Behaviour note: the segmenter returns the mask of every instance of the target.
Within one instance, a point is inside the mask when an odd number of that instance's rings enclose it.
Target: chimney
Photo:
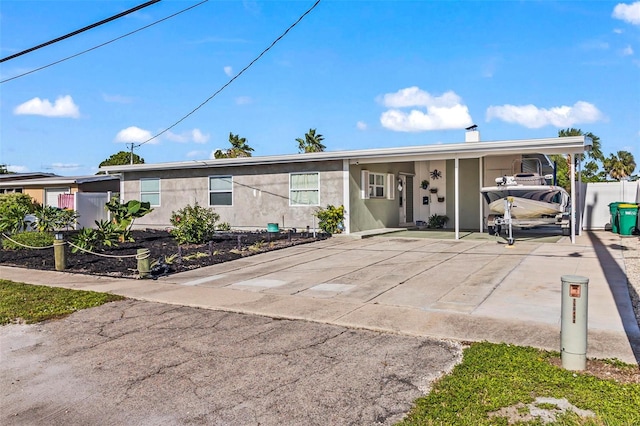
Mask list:
[[[479,142],[480,140],[480,134],[478,130],[477,129],[477,125],[473,124],[472,126],[466,128],[465,141],[466,142]]]

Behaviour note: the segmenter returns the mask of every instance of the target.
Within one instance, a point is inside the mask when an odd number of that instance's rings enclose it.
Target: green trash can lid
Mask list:
[[[561,280],[563,283],[565,282],[577,284],[588,284],[589,280],[587,277],[575,275],[563,275],[562,277],[561,275]]]
[[[619,204],[618,207],[619,209],[623,208],[630,209],[638,209],[638,205],[636,204],[625,203],[623,204]]]

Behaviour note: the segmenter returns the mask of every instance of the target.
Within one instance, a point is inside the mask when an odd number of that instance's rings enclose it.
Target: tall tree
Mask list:
[[[299,152],[309,153],[314,152],[322,152],[325,150],[326,146],[322,144],[324,137],[320,134],[316,134],[316,129],[310,129],[305,135],[305,139],[299,138],[295,138],[299,145]]]
[[[4,164],[0,164],[0,174],[12,174],[12,172],[8,171],[7,166]]]
[[[618,151],[617,154],[612,154],[604,160],[604,169],[607,175],[614,179],[619,181],[632,175],[636,167],[636,164],[633,155],[627,151]]]
[[[122,165],[126,165],[131,164],[132,160],[131,159],[133,155],[133,164],[144,164],[145,162],[143,158],[134,153],[126,151],[121,151],[112,155],[107,159],[103,161],[99,164],[99,167],[107,166]]]
[[[592,142],[592,149],[587,152],[587,156],[590,160],[583,164],[581,173],[583,182],[597,182],[605,180],[603,172],[600,172],[600,163],[605,159],[601,149],[601,142],[599,137],[590,132],[584,132],[580,129],[572,128],[558,130],[558,137],[585,136],[591,138]],[[570,158],[559,155],[551,155],[550,157],[556,164],[556,170],[557,184],[568,190],[570,187],[569,166]],[[584,155],[578,154],[575,161],[580,162],[584,160]]]
[[[251,157],[254,149],[249,146],[247,142],[246,138],[240,138],[239,135],[235,135],[230,132],[229,136],[229,140],[231,147],[225,150],[221,150],[219,149],[214,152],[214,158],[218,159],[223,158]]]

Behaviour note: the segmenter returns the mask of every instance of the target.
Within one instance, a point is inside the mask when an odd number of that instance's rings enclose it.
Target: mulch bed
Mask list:
[[[138,249],[143,248],[149,249],[152,263],[157,263],[151,271],[153,276],[157,276],[184,271],[225,262],[246,256],[311,242],[329,237],[325,234],[298,233],[238,232],[218,232],[210,243],[201,244],[178,245],[176,241],[167,231],[146,229],[131,231],[135,242],[121,243],[114,247],[106,247],[96,250],[97,253],[112,256],[122,256],[136,254]],[[79,251],[74,254],[68,245],[66,249],[67,272],[125,278],[138,278],[137,260],[131,257],[123,258],[105,257]],[[0,265],[11,266],[42,270],[55,270],[53,248],[40,250],[27,249],[15,250],[0,249]],[[65,234],[65,239],[72,241],[73,232]]]

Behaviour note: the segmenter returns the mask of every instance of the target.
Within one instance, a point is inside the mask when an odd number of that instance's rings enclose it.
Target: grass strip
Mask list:
[[[26,284],[5,280],[0,280],[0,325],[23,322],[29,324],[65,316],[79,310],[98,306],[108,302],[125,299],[117,295],[103,293]]]
[[[493,344],[484,342],[473,344],[464,351],[463,361],[454,368],[452,372],[437,381],[428,395],[415,401],[414,407],[400,425],[506,425],[510,424],[529,425],[551,424],[560,425],[640,425],[640,384],[624,384],[608,379],[601,379],[585,373],[569,371],[551,364],[548,360],[560,354],[527,347],[521,347],[505,344]],[[565,398],[578,409],[591,410],[595,417],[580,417],[571,411],[560,415],[552,423],[544,423],[540,418],[512,423],[505,417],[497,417],[488,415],[502,408],[520,405],[519,411],[528,411],[526,405],[533,402],[538,397]]]

